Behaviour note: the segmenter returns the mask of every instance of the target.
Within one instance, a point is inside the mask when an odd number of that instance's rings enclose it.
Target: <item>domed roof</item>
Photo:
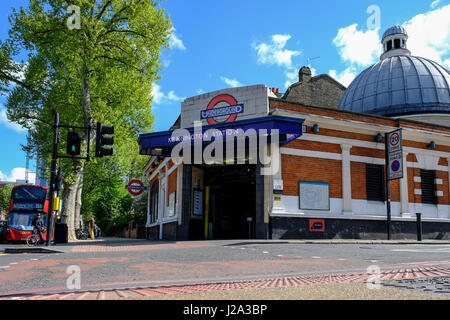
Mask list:
[[[407,35],[406,29],[404,27],[400,26],[395,26],[388,28],[384,33],[382,39],[390,35],[397,34],[402,34]]]
[[[360,75],[356,77],[343,94],[338,106],[339,109],[372,114],[390,116],[409,114],[440,112],[450,113],[450,72],[437,63],[425,58],[406,55],[397,55],[382,60],[363,71]]]

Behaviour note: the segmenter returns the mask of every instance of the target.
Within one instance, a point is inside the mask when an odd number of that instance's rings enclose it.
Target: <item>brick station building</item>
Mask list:
[[[391,27],[384,33],[382,42],[384,51],[380,61],[362,72],[347,89],[326,74],[312,77],[309,68],[303,66],[299,72],[299,81],[290,86],[284,95],[263,85],[258,85],[219,90],[186,99],[181,105],[181,114],[170,130],[140,135],[140,153],[151,156],[144,170],[150,181],[147,235],[149,239],[166,239],[170,240],[243,238],[276,239],[336,238],[371,239],[386,239],[385,134],[401,128],[403,141],[403,178],[390,181],[391,217],[392,239],[416,239],[416,213],[422,213],[424,239],[450,239],[450,95],[449,91],[450,77],[449,71],[431,60],[411,56],[406,47],[407,33],[402,27]],[[212,128],[226,136],[239,130],[268,130],[270,137],[276,128],[280,133],[280,145],[276,147],[269,143],[257,145],[263,156],[257,159],[246,157],[243,164],[224,154],[222,163],[207,162],[200,156],[200,161],[187,163],[188,153],[183,153],[183,162],[176,164],[169,155],[179,140],[173,138],[177,129],[185,130],[190,139],[195,139],[198,120],[203,126],[200,132],[202,137]],[[279,169],[272,174],[262,174],[262,169],[267,168],[268,158],[271,164],[279,162]],[[200,145],[200,154],[212,149],[203,141]],[[193,150],[192,158],[199,155]]]

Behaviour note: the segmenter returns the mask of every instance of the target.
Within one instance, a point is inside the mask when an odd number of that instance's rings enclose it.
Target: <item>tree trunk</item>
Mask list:
[[[82,193],[84,174],[84,166],[83,166],[80,171],[80,175],[76,185],[77,186],[76,193],[75,203],[74,220],[74,224],[76,230],[79,226],[79,223],[81,215],[82,197],[81,199]]]
[[[74,220],[75,215],[77,195],[78,186],[83,172],[82,167],[75,168],[75,183],[71,185],[65,185],[63,193],[63,202],[65,217],[64,222],[67,223],[68,231],[68,237],[69,241],[76,240],[75,230],[78,226],[75,223],[75,218]]]
[[[75,169],[75,183],[69,186],[65,186],[64,190],[64,204],[67,221],[69,240],[76,240],[75,231],[78,226],[81,212],[82,200],[82,195],[84,168],[85,163],[83,159]],[[84,127],[92,127],[91,106],[91,98],[89,80],[89,71],[86,65],[82,65],[82,100],[84,120]],[[88,144],[92,141],[89,141],[87,132],[84,133],[84,149],[86,150]]]

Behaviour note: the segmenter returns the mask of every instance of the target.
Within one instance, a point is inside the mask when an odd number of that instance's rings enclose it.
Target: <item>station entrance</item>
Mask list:
[[[193,186],[193,215],[191,216],[190,231],[190,239],[243,239],[254,238],[255,234],[256,190],[255,180],[256,165],[251,165],[247,164],[243,165],[234,164],[232,165],[212,165],[196,166],[192,168]],[[199,210],[200,205],[199,201],[202,201],[203,209]],[[197,194],[201,194],[203,199],[199,200]],[[196,215],[196,211],[203,214]]]

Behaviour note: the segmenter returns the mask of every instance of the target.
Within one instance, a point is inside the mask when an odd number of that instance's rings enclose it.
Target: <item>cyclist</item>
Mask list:
[[[42,221],[41,216],[39,212],[33,219],[32,221],[33,231],[36,230],[39,236],[40,241],[43,241],[42,234],[42,230],[44,226],[43,219]]]

